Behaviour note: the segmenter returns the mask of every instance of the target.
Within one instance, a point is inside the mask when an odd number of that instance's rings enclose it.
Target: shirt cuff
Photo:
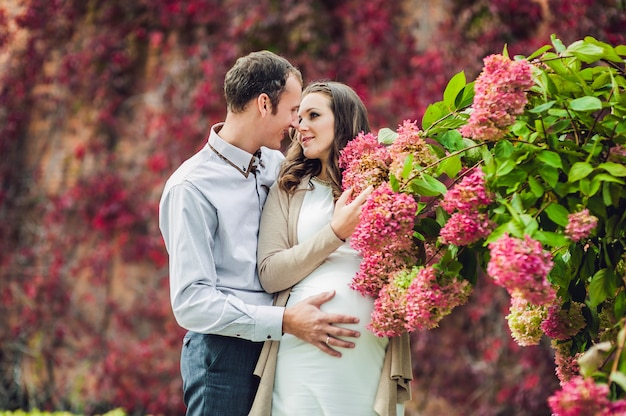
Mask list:
[[[255,321],[256,322],[255,329],[255,341],[273,340],[277,341],[282,338],[282,328],[283,318],[285,307],[258,305],[257,307]]]

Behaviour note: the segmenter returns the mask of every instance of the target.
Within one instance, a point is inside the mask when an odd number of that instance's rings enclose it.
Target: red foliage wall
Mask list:
[[[351,84],[365,99],[374,127],[397,126],[403,119],[419,119],[428,104],[439,99],[446,81],[463,68],[470,79],[477,75],[484,55],[500,52],[506,43],[511,54],[529,54],[556,33],[565,43],[589,35],[614,44],[624,43],[625,12],[621,1],[558,0],[554,1],[483,0],[428,2],[432,10],[447,16],[441,25],[427,32],[413,30],[429,20],[420,1],[334,1],[154,0],[14,0],[0,5],[0,298],[0,407],[64,409],[92,413],[119,406],[134,414],[178,414],[182,409],[178,363],[181,330],[174,322],[169,309],[166,255],[157,226],[157,204],[164,181],[175,167],[201,145],[208,127],[225,115],[221,84],[225,72],[238,56],[257,49],[272,49],[299,65],[306,79],[331,78]],[[416,398],[408,410],[426,409],[441,397],[451,409],[474,409],[477,414],[540,414],[555,383],[548,348],[520,349],[513,345],[501,316],[502,296],[496,289],[480,292],[494,298],[474,300],[435,330],[414,335]]]

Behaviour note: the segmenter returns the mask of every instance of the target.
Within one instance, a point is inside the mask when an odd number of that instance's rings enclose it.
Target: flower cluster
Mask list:
[[[487,272],[495,281],[499,285],[507,289],[512,297],[521,297],[532,303],[539,305],[547,305],[556,299],[556,293],[551,284],[546,278],[553,265],[550,253],[543,250],[541,243],[532,239],[527,234],[523,240],[505,234],[499,239],[489,244],[490,253],[491,257],[487,267]]]
[[[404,268],[414,260],[415,256],[412,251],[404,253],[380,252],[369,252],[363,259],[360,265],[360,269],[352,280],[350,287],[355,290],[366,296],[376,297],[379,293],[389,281],[389,277],[398,271]]]
[[[413,166],[425,167],[430,165],[438,160],[420,134],[421,132],[414,121],[404,120],[398,128],[397,137],[392,144],[388,148],[391,159],[389,170],[396,178],[402,178],[407,157],[411,157]]]
[[[540,326],[546,316],[547,312],[545,307],[534,305],[521,297],[517,296],[511,298],[510,312],[506,317],[511,335],[519,345],[524,346],[538,345],[543,335]]]
[[[512,337],[520,345],[537,345],[546,336],[555,352],[556,373],[564,390],[550,399],[555,415],[602,415],[624,411],[624,354],[612,354],[612,364],[589,370],[583,360],[591,346],[601,341],[613,349],[626,334],[626,311],[624,293],[626,270],[625,210],[626,146],[622,126],[626,118],[619,98],[624,96],[625,69],[599,62],[623,62],[626,52],[589,37],[566,47],[555,38],[553,53],[544,47],[527,59],[510,60],[506,54],[485,57],[483,71],[473,85],[466,82],[463,73],[456,74],[444,91],[443,100],[428,106],[420,126],[405,120],[394,135],[386,134],[384,140],[394,139],[386,149],[371,135],[362,135],[343,153],[344,185],[360,189],[374,183],[378,188],[363,209],[361,228],[354,234],[354,245],[365,257],[351,287],[376,299],[369,330],[380,336],[392,336],[407,331],[432,328],[455,307],[465,302],[474,283],[484,276],[483,271],[510,294],[511,303],[507,319]],[[570,71],[585,72],[587,77],[570,78]],[[579,377],[593,373],[594,380]],[[611,388],[601,383],[611,379]]]
[[[405,121],[399,126],[397,139],[388,147],[382,146],[373,134],[361,134],[347,144],[340,155],[339,162],[343,172],[343,187],[359,190],[371,185],[377,186],[363,205],[360,221],[351,238],[351,244],[363,257],[359,270],[349,286],[364,295],[375,297],[375,305],[369,330],[379,336],[392,336],[422,328],[432,328],[455,307],[467,301],[472,285],[465,280],[452,279],[436,272],[433,267],[423,267],[418,259],[420,250],[429,256],[431,266],[440,258],[440,253],[444,251],[425,241],[416,246],[414,239],[414,229],[419,206],[413,194],[393,190],[389,182],[389,175],[400,175],[407,161],[411,159],[413,168],[424,167],[437,160],[427,144],[421,137],[415,122]],[[490,201],[483,186],[483,192],[475,199],[468,194],[464,205],[473,209],[481,207]],[[463,185],[471,194],[477,194],[471,188],[476,186],[475,182],[482,183],[482,177],[479,173],[469,176],[458,191],[463,192]],[[485,235],[483,231],[475,231],[487,227],[480,224],[465,233],[472,236]]]
[[[472,112],[467,124],[459,129],[462,135],[486,141],[500,139],[508,132],[507,128],[515,122],[515,116],[521,114],[527,101],[526,92],[534,83],[530,64],[525,60],[513,61],[502,55],[491,55],[484,58],[484,68],[475,82],[475,95]]]
[[[585,305],[578,302],[571,302],[569,309],[563,309],[560,303],[554,304],[548,308],[548,314],[546,318],[541,324],[541,330],[548,336],[556,340],[566,340],[575,335],[587,325],[582,312]]]
[[[441,202],[441,207],[449,213],[456,211],[463,212],[470,212],[475,211],[490,204],[493,200],[493,196],[487,190],[483,171],[479,168],[474,169],[457,184],[448,191]]]
[[[406,292],[414,275],[403,270],[392,277],[388,284],[384,285],[374,302],[374,309],[372,313],[371,320],[367,327],[371,332],[380,337],[389,336],[395,336],[405,332],[406,300]]]
[[[555,352],[555,373],[560,381],[561,386],[573,378],[578,376],[580,371],[580,367],[578,364],[578,358],[583,354],[579,353],[572,356],[570,350],[572,343],[571,341],[560,343],[555,342],[557,341],[552,341],[552,346]]]
[[[342,182],[344,189],[353,188],[353,195],[357,195],[370,186],[377,186],[388,180],[389,171],[388,167],[390,160],[387,148],[379,143],[376,136],[370,133],[360,133],[357,137],[347,143],[347,144],[341,152],[338,163],[343,172],[343,177]]]
[[[464,280],[445,281],[438,273],[434,267],[413,266],[414,267],[397,272],[389,283],[381,291],[375,302],[375,307],[371,322],[367,327],[378,336],[396,336],[406,331],[410,332],[421,329],[431,329],[437,327],[441,319],[448,314],[457,306],[466,303],[472,288],[470,283]]]
[[[589,236],[596,227],[597,226],[598,218],[590,214],[588,209],[586,208],[578,212],[569,214],[568,219],[568,223],[565,229],[565,233],[572,241],[577,242]]]
[[[452,215],[441,230],[440,235],[441,242],[445,244],[453,244],[459,246],[468,245],[488,236],[492,231],[495,225],[481,209],[490,204],[493,198],[487,190],[482,170],[476,168],[460,182],[448,191],[441,202],[441,207]]]
[[[409,331],[420,329],[431,329],[437,327],[440,320],[451,312],[455,307],[466,303],[472,288],[471,284],[465,280],[455,280],[449,281],[441,276],[437,277],[437,270],[433,267],[423,267],[418,270],[407,291],[406,298],[406,307],[405,328]]]
[[[560,416],[607,415],[615,413],[606,413],[610,403],[608,398],[609,392],[609,387],[605,384],[596,384],[592,378],[584,378],[578,375],[562,385],[562,390],[557,392],[548,399],[548,403],[554,414]]]
[[[417,204],[412,196],[408,194],[393,192],[388,183],[384,183],[374,190],[362,207],[360,222],[353,233],[351,245],[365,256],[373,252],[405,252],[413,246],[412,238],[414,220],[417,209]]]

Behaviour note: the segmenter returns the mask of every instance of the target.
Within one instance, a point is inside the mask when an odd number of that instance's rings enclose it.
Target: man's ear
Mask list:
[[[257,98],[257,106],[260,113],[262,117],[264,117],[271,113],[271,102],[269,96],[265,93],[261,93]]]

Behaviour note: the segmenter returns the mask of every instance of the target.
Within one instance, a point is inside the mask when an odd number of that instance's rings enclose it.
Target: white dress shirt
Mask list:
[[[282,337],[282,320],[284,308],[271,306],[273,297],[262,289],[257,275],[257,240],[261,211],[269,189],[276,177],[283,154],[279,151],[261,148],[260,164],[254,174],[249,170],[258,160],[255,156],[224,141],[218,135],[221,123],[212,127],[208,141],[204,148],[182,164],[167,181],[160,201],[159,224],[169,256],[170,287],[171,305],[178,324],[189,331],[238,337],[254,341],[277,340]]]

